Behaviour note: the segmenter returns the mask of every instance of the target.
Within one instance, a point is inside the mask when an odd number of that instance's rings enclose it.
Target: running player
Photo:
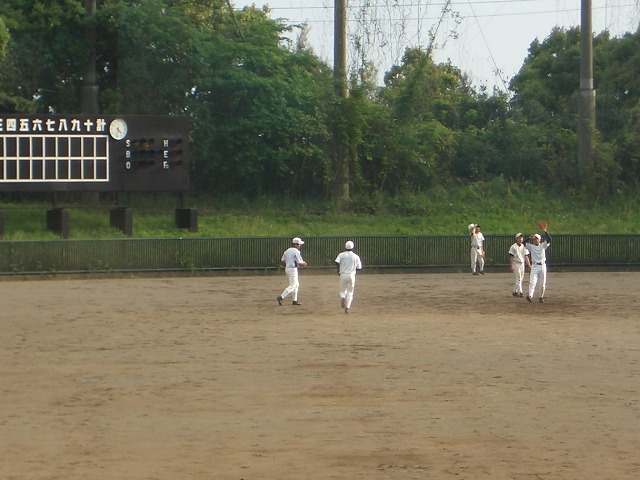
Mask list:
[[[288,277],[289,283],[288,287],[276,299],[279,305],[283,306],[283,299],[292,293],[292,305],[298,306],[302,305],[298,300],[299,283],[298,276],[298,267],[303,267],[308,264],[302,259],[300,249],[304,242],[301,238],[296,237],[292,239],[291,247],[286,250],[280,260],[285,264],[285,273]]]
[[[337,271],[340,277],[339,291],[341,300],[341,308],[348,313],[352,303],[354,294],[356,278],[356,271],[362,268],[361,258],[353,252],[354,244],[352,241],[347,241],[345,245],[345,250],[339,254],[335,260],[337,267]]]

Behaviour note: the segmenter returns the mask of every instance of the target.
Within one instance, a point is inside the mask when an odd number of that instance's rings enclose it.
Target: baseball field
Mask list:
[[[436,479],[592,479],[640,479],[640,273],[558,273],[550,270],[545,304],[511,297],[511,273],[468,274],[372,273],[365,270],[359,275],[352,310],[347,316],[340,308],[337,275],[301,273],[300,307],[278,305],[275,298],[286,285],[285,275],[75,279],[0,281],[2,308],[0,327],[0,480],[211,479],[215,480]]]

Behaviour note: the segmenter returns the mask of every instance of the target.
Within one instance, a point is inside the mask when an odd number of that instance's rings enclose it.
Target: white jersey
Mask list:
[[[525,256],[529,255],[529,251],[526,247],[524,243],[520,244],[519,246],[517,242],[512,244],[509,250],[509,255],[513,257],[513,261],[519,263],[525,263]]]
[[[485,240],[484,236],[480,231],[479,233],[475,233],[471,235],[471,244],[472,248],[474,248],[480,250],[483,248],[483,244]]]
[[[550,242],[545,241],[537,245],[533,244],[529,244],[527,247],[529,251],[532,265],[542,265],[546,264],[546,255],[545,250],[550,246]]]
[[[285,268],[297,268],[303,261],[301,254],[299,249],[294,247],[289,247],[284,253],[281,259],[281,261],[285,263]]]
[[[362,268],[362,265],[360,257],[352,251],[343,251],[337,257],[335,261],[340,267],[339,274],[348,274],[355,273],[357,270]]]

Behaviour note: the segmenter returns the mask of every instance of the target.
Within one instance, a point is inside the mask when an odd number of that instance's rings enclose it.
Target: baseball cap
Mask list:
[[[304,245],[303,244],[305,243],[302,239],[298,237],[294,237],[292,240],[292,244]]]
[[[541,236],[540,235],[536,233],[537,234],[535,234],[532,236],[538,239],[541,240]]]
[[[523,234],[521,233],[517,233],[515,236],[516,239],[520,237],[523,237]]]
[[[345,249],[348,250],[352,250],[354,247],[354,243],[351,241],[347,241],[345,244]]]

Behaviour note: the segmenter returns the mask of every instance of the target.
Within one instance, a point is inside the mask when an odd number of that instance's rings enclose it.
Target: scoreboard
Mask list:
[[[187,192],[189,185],[189,167],[188,118],[183,116],[51,115],[0,115],[0,192],[31,191],[35,192],[108,191],[122,192],[133,191],[166,191]]]

